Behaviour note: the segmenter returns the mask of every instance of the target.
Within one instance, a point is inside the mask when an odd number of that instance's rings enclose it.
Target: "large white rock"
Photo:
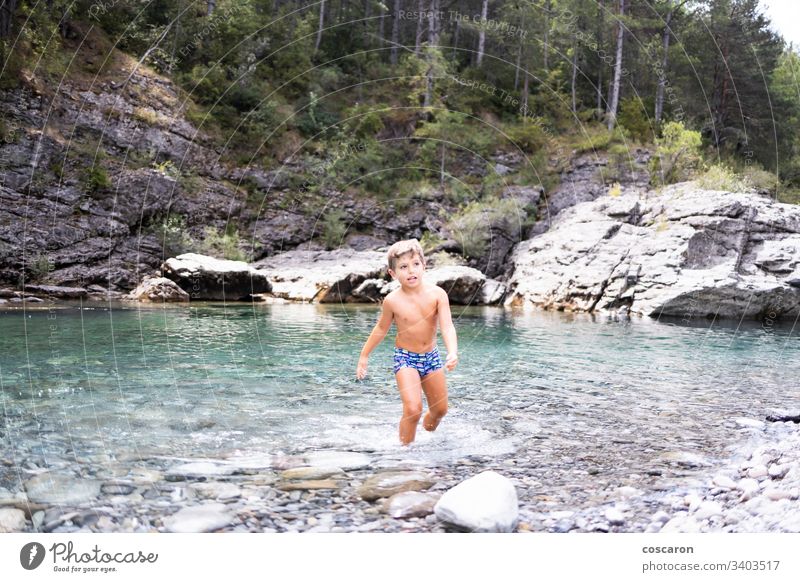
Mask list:
[[[188,302],[190,298],[189,294],[178,286],[178,284],[171,280],[164,277],[159,277],[147,276],[128,296],[129,299],[145,302]]]
[[[352,293],[368,279],[384,279],[386,272],[386,254],[375,251],[356,251],[344,248],[330,251],[296,250],[290,251],[264,259],[255,264],[268,278],[273,296],[294,301],[315,302],[340,302],[365,301]]]
[[[510,480],[493,471],[486,471],[461,483],[444,493],[433,509],[439,519],[461,529],[477,532],[510,532],[515,529],[518,519],[518,500],[516,490]]]
[[[161,268],[164,276],[178,284],[194,300],[225,300],[232,301],[246,299],[253,295],[271,291],[266,274],[241,261],[224,260],[194,253],[186,253],[165,261]]]
[[[518,245],[513,253],[514,273],[509,281],[505,304],[590,312],[614,312],[621,308],[637,314],[652,316],[667,315],[687,318],[719,317],[792,316],[800,315],[800,281],[795,275],[800,269],[800,209],[795,205],[781,204],[755,194],[699,190],[693,183],[682,183],[654,192],[627,191],[616,197],[605,196],[567,208],[557,214],[549,230]]]

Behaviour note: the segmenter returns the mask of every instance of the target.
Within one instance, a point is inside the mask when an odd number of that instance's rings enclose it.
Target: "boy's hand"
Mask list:
[[[458,360],[458,353],[448,353],[446,358],[445,367],[448,371],[452,371],[456,367]]]
[[[366,376],[367,372],[368,359],[361,357],[358,362],[357,369],[357,374],[356,372],[357,379],[362,380]]]

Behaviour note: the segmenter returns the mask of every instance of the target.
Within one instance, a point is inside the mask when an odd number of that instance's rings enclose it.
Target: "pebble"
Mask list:
[[[747,472],[747,477],[754,479],[759,479],[767,477],[768,473],[767,467],[763,465],[755,465],[757,466],[750,467]]]
[[[357,492],[360,497],[366,501],[373,501],[380,498],[389,497],[398,493],[409,491],[418,491],[430,488],[435,483],[427,474],[413,471],[389,471],[391,472],[379,473],[367,479],[365,483],[359,488]]]
[[[299,480],[324,479],[333,476],[344,476],[344,471],[339,467],[316,467],[312,466],[310,467],[300,467],[288,469],[280,473],[280,477],[287,480]]]
[[[385,510],[391,517],[399,519],[415,517],[423,517],[433,513],[434,506],[438,500],[438,496],[430,494],[413,491],[407,491],[393,495],[386,501]]]
[[[176,533],[199,533],[208,532],[219,529],[229,524],[232,520],[232,515],[224,504],[215,503],[186,507],[164,520],[164,525],[168,531]]]
[[[726,489],[735,489],[737,486],[736,482],[728,476],[724,474],[717,474],[713,479],[713,483],[717,486]]]
[[[719,502],[713,501],[702,501],[694,515],[696,519],[705,519],[722,514],[723,508]]]
[[[341,487],[340,482],[330,479],[324,480],[309,480],[294,482],[282,482],[277,484],[277,488],[283,491],[287,491],[298,492],[302,490],[327,489],[338,489]]]
[[[25,514],[22,510],[14,508],[6,508],[0,508],[0,533],[8,533],[21,531],[25,528],[26,522]]]
[[[612,525],[621,525],[625,523],[626,519],[623,513],[617,508],[612,507],[607,509],[604,513],[606,520]]]
[[[788,472],[791,468],[789,464],[772,464],[768,470],[768,474],[771,478],[776,479],[782,479]]]
[[[66,475],[54,474],[47,471],[31,478],[25,482],[25,489],[30,500],[36,503],[51,504],[76,504],[92,500],[99,496],[101,491],[101,482],[90,479],[81,479]]]

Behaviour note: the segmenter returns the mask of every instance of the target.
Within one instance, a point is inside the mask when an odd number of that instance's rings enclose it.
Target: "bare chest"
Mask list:
[[[424,298],[417,300],[410,300],[395,308],[395,319],[399,328],[405,328],[422,323],[435,324],[437,313],[437,303],[435,298]]]

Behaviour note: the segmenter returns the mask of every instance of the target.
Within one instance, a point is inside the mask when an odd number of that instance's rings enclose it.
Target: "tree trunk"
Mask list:
[[[10,37],[13,25],[14,16],[17,8],[18,0],[0,0],[0,38],[6,38]]]
[[[670,26],[673,11],[671,8],[666,17],[662,41],[662,48],[663,52],[661,73],[659,77],[656,96],[654,117],[656,125],[660,124],[663,111],[663,105],[666,82],[666,73],[668,65],[668,53],[671,33]]]
[[[216,7],[216,0],[207,0],[207,12],[206,16],[211,16],[213,13]]]
[[[515,91],[518,90],[520,73],[520,68],[521,60],[523,45],[522,39],[520,39],[516,61],[515,73],[514,88]]]
[[[601,51],[603,47],[604,9],[604,0],[599,0],[598,9],[598,26],[597,30],[598,42],[598,47]],[[598,79],[596,89],[596,108],[601,111],[604,111],[602,95],[603,77],[603,63],[601,62],[598,67]]]
[[[324,18],[325,0],[322,0],[320,4],[319,21],[318,29],[317,34],[315,45],[315,52],[318,51],[321,41],[322,34],[324,25]]]
[[[522,100],[521,110],[523,113],[523,117],[527,117],[528,113],[528,103],[529,83],[529,79],[530,75],[528,74],[527,70],[523,71],[524,79],[521,102]]]
[[[453,40],[453,59],[455,60],[458,54],[457,51],[459,37],[460,29],[460,19],[456,19],[454,35]]]
[[[546,77],[549,73],[548,56],[549,27],[551,4],[551,0],[547,0],[545,7],[544,35],[543,42],[543,65]]]
[[[620,92],[620,84],[622,68],[623,45],[624,31],[622,19],[624,15],[624,0],[619,0],[619,16],[616,51],[616,58],[611,99],[609,106],[608,129],[612,131],[615,125]]]
[[[398,60],[399,36],[399,13],[402,8],[402,0],[395,0],[394,5],[393,25],[392,32],[392,46],[390,58],[391,64],[397,64]]]
[[[485,28],[484,24],[487,18],[488,10],[488,0],[483,0],[481,15],[482,24],[479,31],[478,46],[476,60],[476,67],[481,65],[485,49]]]
[[[385,45],[385,28],[386,12],[381,8],[381,15],[379,25],[379,32],[378,34],[380,43],[379,44],[381,48]]]
[[[572,111],[573,115],[577,113],[576,88],[577,68],[577,52],[578,54],[577,36],[575,36],[573,42],[572,68],[571,83]]]
[[[426,56],[428,63],[428,68],[426,74],[426,90],[423,107],[427,108],[432,105],[433,98],[434,76],[434,69],[437,52],[436,47],[438,44],[438,0],[430,0],[430,9],[431,17],[429,18],[428,37],[428,50]]]
[[[424,0],[418,0],[418,8],[419,16],[417,24],[416,36],[415,41],[415,48],[414,55],[419,56],[421,48],[422,39],[424,30],[423,23]]]

